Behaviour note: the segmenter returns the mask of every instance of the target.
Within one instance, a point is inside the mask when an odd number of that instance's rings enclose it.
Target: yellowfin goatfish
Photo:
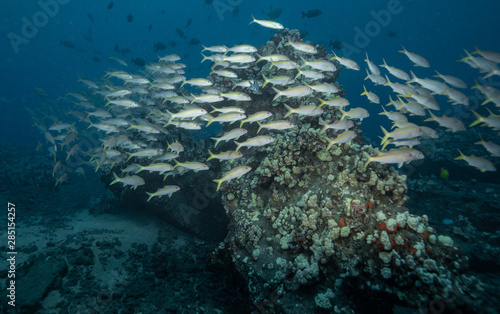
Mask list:
[[[250,147],[263,146],[268,144],[274,142],[274,138],[270,136],[257,136],[252,138],[251,138],[244,142],[240,143],[235,141],[237,145],[236,151],[237,151],[242,147],[247,146],[245,147]]]
[[[428,68],[430,67],[430,65],[428,61],[423,57],[417,54],[407,51],[404,46],[402,46],[403,50],[399,51],[399,52],[404,54],[417,66]]]
[[[469,165],[474,167],[482,172],[489,171],[496,171],[496,169],[493,163],[486,159],[481,157],[473,156],[475,155],[468,156],[464,155],[459,149],[460,156],[453,159],[456,160],[465,160]]]
[[[147,201],[148,203],[153,197],[157,196],[160,197],[166,195],[170,196],[171,198],[172,194],[180,190],[180,187],[175,185],[167,185],[162,188],[158,189],[156,192],[152,193],[147,192],[145,193],[149,195],[149,197]]]
[[[221,141],[227,141],[233,139],[237,139],[248,132],[246,129],[238,128],[237,129],[233,129],[225,133],[220,137],[218,138],[212,137],[211,139],[216,141],[214,148],[217,147],[218,143]]]
[[[252,14],[252,18],[253,20],[248,24],[256,23],[264,27],[274,29],[284,29],[284,26],[281,24],[277,22],[264,20],[257,20]]]
[[[340,144],[344,143],[349,142],[356,137],[357,137],[357,135],[354,131],[348,130],[340,134],[334,139],[331,139],[327,138],[327,139],[329,143],[326,149],[327,151],[335,144]]]
[[[215,158],[215,159],[224,160],[231,160],[231,162],[238,158],[240,158],[244,155],[242,153],[234,151],[228,151],[217,154],[213,154],[209,149],[208,151],[210,155],[210,157],[205,161],[208,161]]]
[[[371,157],[365,152],[363,153],[368,157],[368,161],[365,163],[364,168],[366,168],[370,162],[389,163],[393,163],[398,164],[398,167],[401,167],[403,163],[424,158],[424,156],[421,152],[417,150],[403,147],[405,148],[398,148],[392,149],[386,152],[379,153],[377,156]]]
[[[224,182],[229,181],[235,178],[239,178],[250,171],[251,171],[252,168],[248,166],[241,166],[234,168],[225,173],[222,178],[217,180],[213,180],[216,184],[217,182],[217,187],[216,192],[220,189],[221,184]]]
[[[130,185],[134,189],[136,189],[138,185],[139,186],[144,185],[145,183],[144,179],[136,175],[128,176],[121,178],[116,175],[117,174],[113,172],[114,180],[109,184],[112,185],[119,182],[125,185]]]

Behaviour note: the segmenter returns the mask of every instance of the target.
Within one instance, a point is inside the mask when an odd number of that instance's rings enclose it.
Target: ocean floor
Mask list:
[[[14,184],[4,185],[0,193],[1,198],[16,205],[16,295],[17,313],[128,313],[132,312],[155,313],[165,312],[189,313],[203,308],[208,312],[241,312],[249,308],[244,285],[236,272],[211,262],[211,253],[218,244],[204,241],[183,232],[154,217],[122,207],[95,174],[90,173],[85,177],[72,176],[69,181],[56,188],[51,185],[36,184],[31,186]],[[7,277],[7,267],[2,267],[0,274],[0,287],[5,292]],[[3,240],[7,238],[6,228],[2,228],[0,236]],[[2,302],[1,312],[6,312],[6,302]],[[0,250],[7,252],[5,244]],[[38,158],[34,155],[25,158]]]

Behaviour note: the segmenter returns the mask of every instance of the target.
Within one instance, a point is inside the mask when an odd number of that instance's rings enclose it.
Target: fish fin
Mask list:
[[[115,172],[113,172],[113,174],[114,180],[109,184],[112,185],[116,183],[119,182],[120,178],[117,176]]]
[[[213,180],[213,182],[217,183],[217,187],[216,191],[218,191],[220,188],[222,181],[222,179],[215,179],[217,180]]]
[[[215,155],[209,150],[208,151],[210,155],[209,158],[206,159],[206,161],[208,161],[214,158]]]
[[[382,138],[381,145],[383,145],[387,140],[389,136],[389,132],[386,130],[381,126],[380,127],[382,130],[384,134],[384,137]]]
[[[289,111],[285,114],[284,118],[286,118],[293,113],[293,108],[290,107],[286,104],[284,104],[285,108]]]
[[[459,152],[460,154],[461,155],[453,159],[456,160],[461,160],[465,158],[466,156],[458,149],[457,149]]]
[[[371,161],[372,160],[370,155],[368,153],[364,152],[363,151],[363,155],[365,155],[368,159],[369,160],[365,163],[364,168],[365,170],[366,168]]]
[[[273,86],[272,88],[277,94],[274,96],[273,101],[274,101],[279,97],[281,96],[281,91],[277,89]]]
[[[235,144],[237,144],[237,147],[235,151],[238,152],[239,148],[240,148],[242,143],[241,143],[234,141]]]

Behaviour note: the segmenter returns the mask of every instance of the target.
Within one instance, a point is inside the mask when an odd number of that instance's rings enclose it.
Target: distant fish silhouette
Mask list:
[[[95,20],[91,14],[92,13],[88,13],[88,18],[93,24],[95,21]]]
[[[201,41],[195,38],[193,38],[189,41],[189,45],[198,45],[200,42]]]
[[[274,20],[278,18],[281,14],[282,12],[282,8],[277,8],[279,9],[270,10],[266,15],[269,20]]]
[[[335,50],[339,50],[343,49],[344,46],[342,42],[340,41],[333,41],[333,42],[330,40],[329,46],[333,46],[331,47]]]
[[[151,23],[148,27],[148,30],[151,31],[153,27],[153,26]]]
[[[186,39],[186,36],[182,30],[178,28],[176,28],[176,31],[181,38]]]
[[[397,33],[393,31],[388,31],[388,35],[389,37],[393,37],[393,38],[397,36]]]
[[[112,9],[114,5],[113,1],[112,1],[108,4],[107,9]]]
[[[129,23],[133,22],[133,18],[132,14],[129,13],[126,18],[127,22]]]
[[[75,48],[75,46],[71,41],[65,40],[60,40],[60,45],[61,45],[68,48]]]
[[[131,62],[134,64],[141,67],[145,65],[145,60],[141,58],[133,58],[132,57]]]
[[[185,27],[187,28],[191,25],[192,19],[191,17],[187,22],[187,23]]]
[[[176,47],[176,45],[177,45],[175,41],[171,40],[172,41],[168,41],[170,42],[168,43],[170,47]]]
[[[322,14],[322,11],[318,9],[313,9],[306,12],[302,12],[302,18],[307,17],[307,18],[311,18],[316,17]]]
[[[158,51],[159,50],[164,50],[168,47],[166,45],[160,42],[156,42],[155,44],[154,42],[154,52]]]

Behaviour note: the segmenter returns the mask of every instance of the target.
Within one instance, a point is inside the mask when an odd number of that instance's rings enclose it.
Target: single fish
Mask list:
[[[399,51],[399,52],[404,54],[417,66],[428,68],[430,67],[430,65],[428,61],[423,57],[415,53],[410,52],[406,50],[404,46],[402,46],[403,50]]]
[[[112,185],[116,183],[121,183],[124,185],[128,185],[132,186],[132,189],[136,189],[138,185],[139,186],[144,185],[145,183],[144,179],[136,175],[128,176],[121,178],[116,175],[117,174],[113,172],[114,180],[109,184]]]
[[[237,151],[242,147],[253,147],[264,146],[270,143],[274,142],[274,138],[271,136],[255,136],[257,137],[250,138],[244,142],[241,143],[234,141],[237,145],[236,151]]]
[[[329,143],[326,149],[327,151],[335,144],[340,144],[344,143],[349,142],[353,139],[357,137],[356,131],[348,130],[340,134],[334,139],[331,139],[327,138],[327,139]]]
[[[276,29],[281,30],[279,29],[284,29],[284,26],[281,24],[277,22],[264,20],[257,20],[252,14],[252,18],[253,20],[248,24],[256,23],[264,27],[272,29]]]
[[[469,156],[464,155],[459,149],[460,156],[453,159],[456,160],[465,160],[469,165],[474,167],[480,171],[482,172],[489,171],[496,171],[494,164],[490,161],[482,157],[478,157],[473,155]]]
[[[218,191],[219,190],[222,183],[227,181],[228,182],[233,179],[236,178],[240,178],[245,174],[252,170],[252,168],[248,166],[239,166],[237,167],[232,169],[226,172],[221,179],[216,180],[212,180],[216,183],[217,183],[217,187],[216,191]]]
[[[147,192],[145,193],[149,195],[149,197],[147,200],[148,203],[153,197],[160,197],[168,194],[169,198],[173,195],[172,194],[180,190],[180,187],[175,185],[167,185],[162,188],[159,188],[156,192],[152,193]]]

